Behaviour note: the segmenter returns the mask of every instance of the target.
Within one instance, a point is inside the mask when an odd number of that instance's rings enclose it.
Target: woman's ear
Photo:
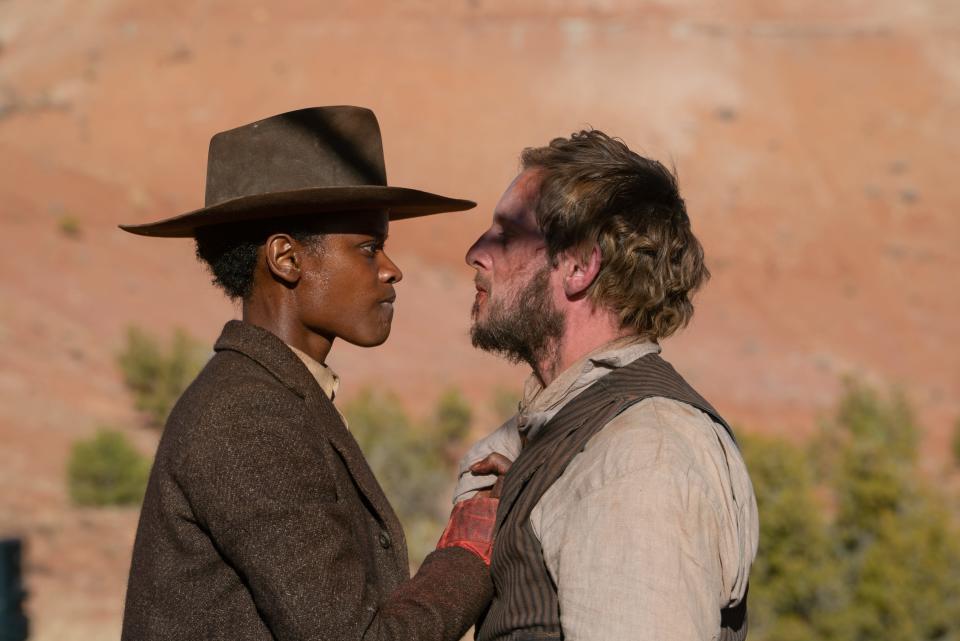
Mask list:
[[[267,239],[264,249],[266,264],[273,277],[289,285],[294,285],[300,280],[301,274],[302,259],[300,255],[302,248],[292,237],[286,234],[274,234]]]
[[[600,249],[598,245],[594,244],[588,253],[576,248],[564,253],[560,261],[560,266],[562,271],[564,291],[568,299],[573,299],[582,297],[597,278],[602,264]]]

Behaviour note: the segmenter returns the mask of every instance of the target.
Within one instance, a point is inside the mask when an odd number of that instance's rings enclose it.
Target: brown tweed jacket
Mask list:
[[[431,553],[417,574],[410,579],[404,534],[396,517],[351,434],[304,365],[279,338],[261,328],[231,320],[215,345],[216,354],[174,407],[161,439],[143,506],[134,549],[123,624],[122,641],[197,640],[457,640],[477,618],[493,594],[488,569],[476,556],[457,547]]]

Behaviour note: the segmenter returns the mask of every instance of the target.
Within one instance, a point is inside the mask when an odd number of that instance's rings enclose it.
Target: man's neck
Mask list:
[[[569,367],[591,352],[614,340],[634,333],[632,329],[621,327],[616,317],[610,314],[591,311],[587,313],[570,313],[566,318],[564,332],[557,344],[551,347],[543,357],[531,365],[535,374],[545,388]]]

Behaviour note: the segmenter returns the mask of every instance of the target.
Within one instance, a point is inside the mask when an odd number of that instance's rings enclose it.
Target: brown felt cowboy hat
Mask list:
[[[289,112],[216,134],[210,141],[204,207],[178,216],[146,224],[120,226],[123,230],[139,235],[159,237],[192,237],[200,227],[290,216],[368,210],[387,211],[391,220],[471,209],[476,205],[473,201],[449,198],[418,190],[387,185],[380,130],[374,113],[368,109],[350,106],[308,108]]]

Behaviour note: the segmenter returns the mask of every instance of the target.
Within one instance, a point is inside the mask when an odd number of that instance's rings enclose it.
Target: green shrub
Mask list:
[[[65,236],[72,239],[77,239],[82,235],[81,220],[75,216],[71,215],[64,215],[59,218],[57,223],[59,231]]]
[[[742,447],[756,492],[761,520],[760,550],[751,575],[751,638],[761,641],[866,641],[881,638],[892,641],[960,639],[960,528],[945,491],[930,485],[916,465],[919,431],[908,403],[900,393],[882,394],[861,384],[848,381],[845,393],[819,439],[810,448],[744,435]]]
[[[68,465],[68,480],[70,497],[75,504],[85,506],[138,505],[143,499],[150,468],[150,461],[134,449],[122,433],[106,428],[100,428],[92,439],[75,442],[72,449]]]
[[[436,440],[438,447],[445,451],[456,450],[457,446],[462,443],[469,433],[472,420],[472,410],[469,403],[457,388],[449,388],[438,398],[433,417],[433,433],[431,437]]]
[[[169,347],[164,349],[156,338],[135,326],[128,329],[125,346],[118,356],[118,363],[128,388],[133,394],[136,408],[145,414],[149,424],[154,427],[161,427],[177,399],[200,370],[207,356],[205,348],[181,329],[175,330]]]
[[[833,524],[836,560],[846,590],[845,609],[837,613],[834,638],[862,640],[881,638],[893,641],[960,638],[960,528],[944,506],[944,493],[929,485],[917,465],[918,430],[911,407],[898,391],[884,396],[858,383],[848,383],[846,393],[829,428],[838,434],[843,445],[836,460],[836,468],[824,478],[830,482],[837,512]]]
[[[814,639],[822,632],[822,616],[830,607],[835,592],[837,578],[833,564],[826,516],[816,499],[811,465],[803,448],[780,439],[739,434],[741,449],[747,463],[760,511],[761,533],[757,558],[751,571],[750,620],[751,637],[775,641]]]

